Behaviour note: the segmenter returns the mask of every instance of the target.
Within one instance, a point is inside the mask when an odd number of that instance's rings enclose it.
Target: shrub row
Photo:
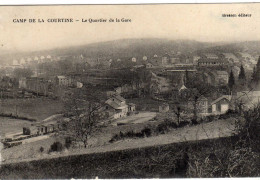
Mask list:
[[[139,132],[129,131],[124,133],[120,131],[120,133],[119,134],[115,134],[111,139],[109,142],[111,143],[122,139],[131,138],[139,138],[150,137],[152,133],[152,130],[150,128],[146,127]]]

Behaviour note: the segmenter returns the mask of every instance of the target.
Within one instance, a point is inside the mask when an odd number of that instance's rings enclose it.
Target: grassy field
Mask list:
[[[0,113],[2,113],[16,115],[19,117],[25,117],[39,121],[43,120],[51,115],[60,113],[63,109],[63,105],[61,101],[48,99],[46,98],[37,98],[33,99],[10,99],[2,100],[0,103]]]
[[[147,111],[158,112],[159,110],[159,104],[160,106],[163,102],[158,101],[154,100],[149,97],[144,97],[146,98],[140,98],[126,99],[127,103],[132,103],[136,104],[136,107],[138,111]]]
[[[143,123],[147,122],[152,119],[156,116],[156,113],[154,112],[138,112],[140,113],[129,116],[123,118],[117,119],[111,124],[116,125],[118,124],[116,123],[132,124]]]
[[[99,132],[92,137],[89,142],[87,149],[83,148],[72,148],[68,150],[70,152],[64,152],[71,154],[81,154],[88,153],[109,151],[114,150],[131,149],[139,147],[155,146],[159,145],[166,144],[176,143],[184,141],[191,141],[203,139],[230,136],[234,127],[234,122],[231,118],[227,120],[219,120],[214,122],[210,122],[202,125],[202,124],[195,126],[187,127],[176,129],[171,130],[166,134],[162,134],[154,136],[148,138],[128,139],[121,140],[114,143],[108,143],[114,134],[119,134],[120,131],[124,133],[130,131],[140,132],[144,127],[151,127],[158,123],[157,121],[153,122],[148,122],[139,124],[135,124],[118,126],[111,126],[105,127]],[[21,145],[7,149],[1,150],[2,157],[8,162],[16,162],[22,159],[39,158],[42,156],[46,158],[50,158],[50,156],[47,152],[53,142],[59,140],[57,141],[63,142],[62,138],[56,136],[48,139],[42,140],[35,142]],[[45,151],[43,153],[39,153],[40,147],[44,147]],[[63,154],[57,154],[58,157]]]
[[[0,136],[2,136],[7,133],[11,133],[22,132],[22,128],[27,125],[30,125],[32,122],[24,120],[14,119],[12,118],[0,117]]]
[[[44,159],[28,162],[2,165],[0,169],[0,177],[4,179],[30,179],[34,178],[38,179],[55,178],[96,178],[94,177],[105,178],[164,178],[183,177],[187,177],[188,166],[182,165],[181,161],[185,159],[185,154],[189,155],[202,152],[206,154],[211,154],[213,145],[219,147],[219,149],[224,149],[231,146],[230,144],[235,140],[229,137],[230,138],[224,138],[191,142],[179,143],[142,148],[131,149],[101,153],[83,154],[50,159]],[[186,162],[193,161],[193,159],[186,159]]]

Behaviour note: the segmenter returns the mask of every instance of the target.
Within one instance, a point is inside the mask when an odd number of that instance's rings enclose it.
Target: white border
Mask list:
[[[37,0],[39,1],[31,0],[0,0],[0,5],[43,5],[66,4],[155,4],[178,3],[205,3],[209,4],[218,3],[247,3],[260,2],[260,0],[253,0],[255,1],[249,0],[200,0]]]

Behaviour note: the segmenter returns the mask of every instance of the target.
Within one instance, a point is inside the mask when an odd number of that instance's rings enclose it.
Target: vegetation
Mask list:
[[[212,143],[224,152],[225,149],[235,138],[219,138],[221,139],[205,140],[197,142],[189,142],[165,145],[143,148],[130,149],[126,150],[87,154],[68,156],[64,157],[26,162],[2,165],[0,175],[4,179],[8,178],[12,179],[17,178],[34,178],[38,179],[45,178],[94,178],[98,176],[100,178],[156,178],[162,178],[185,177],[189,176],[189,166],[195,159],[193,159],[193,154],[204,155],[212,152]],[[199,177],[194,175],[191,177]]]
[[[57,142],[54,142],[50,147],[49,152],[60,152],[64,149],[63,148],[62,142],[61,144],[58,140]]]
[[[14,76],[16,79],[20,79],[22,77],[31,77],[33,75],[33,71],[31,69],[27,68],[18,68],[14,69],[14,73],[13,71]]]
[[[231,70],[228,81],[228,85],[231,91],[232,91],[235,84],[235,80],[234,75],[232,70]]]
[[[260,55],[256,66],[255,68],[254,66],[254,70],[253,70],[251,83],[253,87],[258,87],[258,86],[260,83]]]
[[[66,136],[70,136],[72,141],[83,143],[83,144],[85,148],[87,147],[89,138],[99,129],[99,127],[98,123],[100,122],[101,118],[101,109],[103,105],[101,98],[101,92],[95,91],[90,91],[90,89],[82,89],[84,90],[74,92],[66,99],[64,100],[65,106],[65,111],[64,115],[68,117],[70,119],[66,124],[65,126],[66,130]]]
[[[190,161],[189,165],[189,169],[187,175],[189,177],[249,177],[258,177],[260,174],[260,144],[259,146],[260,137],[259,133],[260,129],[260,107],[259,105],[254,108],[243,112],[244,121],[237,121],[236,136],[236,140],[226,145],[222,148],[219,148],[217,144],[212,144],[211,151],[208,151],[203,154],[195,153],[191,156],[192,161]]]

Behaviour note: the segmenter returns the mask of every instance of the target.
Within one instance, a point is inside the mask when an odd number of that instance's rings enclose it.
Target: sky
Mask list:
[[[207,42],[251,41],[256,40],[260,40],[260,3],[240,4],[174,4],[152,5],[80,5],[48,6],[0,6],[0,52],[11,51],[31,51],[73,46],[112,40],[132,38],[156,38],[179,39],[186,39]],[[82,19],[87,20],[92,19],[97,19],[101,18],[109,20],[110,18],[115,19],[131,19],[131,22],[114,22],[98,23],[82,22]],[[56,19],[58,18],[71,18],[75,21],[72,23],[53,23],[47,22],[47,19]],[[229,14],[234,14],[238,15],[240,13],[251,14],[251,17],[222,17],[222,13]],[[16,19],[27,19],[25,23],[18,23]],[[29,19],[36,19],[36,23],[28,23]],[[42,19],[46,22],[39,23],[37,19]]]

